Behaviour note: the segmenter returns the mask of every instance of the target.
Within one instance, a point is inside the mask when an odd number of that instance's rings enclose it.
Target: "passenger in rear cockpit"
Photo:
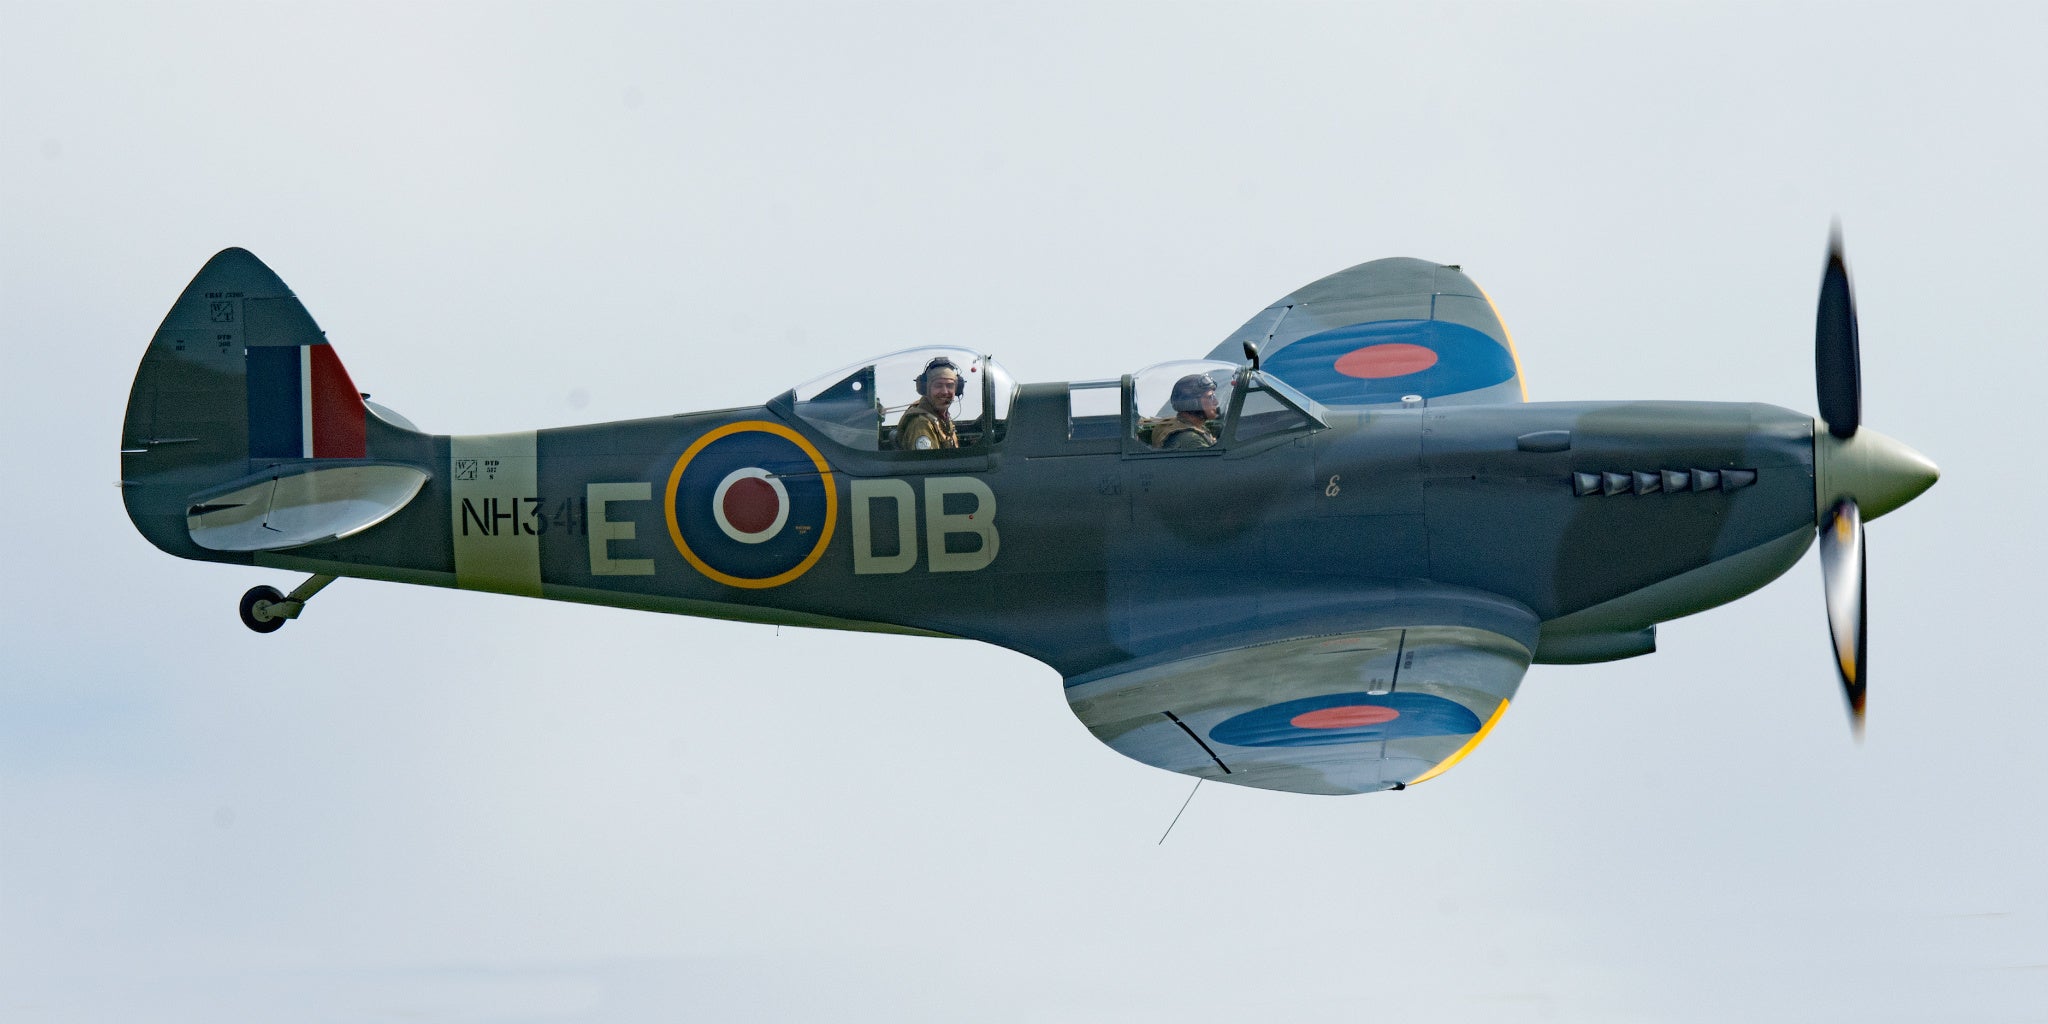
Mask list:
[[[921,397],[907,408],[897,426],[896,445],[904,451],[921,451],[959,448],[959,440],[951,415],[953,404],[958,399],[962,378],[957,365],[949,358],[941,356],[931,360],[920,375],[913,380]]]
[[[1144,426],[1149,432],[1148,442],[1153,448],[1161,450],[1197,450],[1214,446],[1217,442],[1213,425],[1221,415],[1216,393],[1217,385],[1210,375],[1198,373],[1185,376],[1176,382],[1171,394],[1171,404],[1176,416],[1148,421]]]

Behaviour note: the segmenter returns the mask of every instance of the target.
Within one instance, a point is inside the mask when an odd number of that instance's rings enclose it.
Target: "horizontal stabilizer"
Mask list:
[[[122,500],[136,528],[158,548],[182,557],[248,564],[252,552],[283,550],[358,533],[389,516],[418,493],[425,470],[439,462],[431,440],[398,415],[371,408],[308,311],[272,270],[245,250],[231,247],[211,258],[172,305],[143,356],[130,392],[121,439]]]
[[[253,552],[282,550],[346,537],[373,527],[399,511],[415,497],[428,479],[428,473],[410,466],[386,464],[359,464],[278,470],[239,480],[194,499],[187,511],[186,522],[192,541],[201,547],[217,551]]]

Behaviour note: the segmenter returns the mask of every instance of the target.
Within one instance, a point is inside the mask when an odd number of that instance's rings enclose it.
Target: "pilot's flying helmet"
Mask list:
[[[965,380],[957,364],[947,356],[938,356],[929,361],[924,369],[914,380],[917,392],[921,396],[927,395],[928,379],[935,370],[950,370],[956,380]],[[956,397],[958,397],[958,388],[956,384]]]
[[[1177,412],[1201,413],[1205,411],[1203,401],[1204,396],[1212,394],[1217,390],[1217,384],[1207,373],[1188,374],[1179,379],[1174,386],[1171,393],[1171,406]]]

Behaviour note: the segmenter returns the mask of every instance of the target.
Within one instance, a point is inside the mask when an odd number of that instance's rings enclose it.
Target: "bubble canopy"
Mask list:
[[[1153,365],[1130,374],[1131,422],[1135,431],[1134,441],[1139,448],[1161,448],[1159,429],[1188,414],[1202,416],[1206,407],[1187,398],[1213,386],[1216,403],[1212,415],[1201,424],[1211,441],[1194,449],[1213,453],[1225,446],[1321,428],[1327,421],[1319,405],[1272,376],[1234,364],[1215,360],[1179,360]],[[1181,407],[1174,403],[1176,389],[1184,393]]]
[[[895,451],[895,431],[905,411],[921,397],[919,380],[929,367],[950,362],[962,381],[950,410],[962,450],[984,445],[1000,439],[1016,384],[1009,374],[990,357],[962,347],[934,346],[908,349],[847,366],[798,385],[791,393],[795,415],[828,439],[847,448],[865,451]]]
[[[1172,404],[1172,391],[1180,381],[1189,377],[1207,377],[1214,385],[1218,406],[1225,410],[1229,409],[1238,368],[1235,364],[1211,360],[1179,360],[1152,365],[1131,374],[1134,411],[1139,418],[1173,418],[1177,413]]]

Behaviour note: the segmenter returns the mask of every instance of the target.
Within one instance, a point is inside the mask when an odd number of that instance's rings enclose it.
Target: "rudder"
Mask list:
[[[373,419],[349,375],[309,313],[279,277],[248,251],[232,247],[217,254],[201,269],[167,313],[138,369],[124,419],[122,453],[123,499],[137,528],[160,549],[186,557],[247,562],[249,551],[289,548],[362,530],[398,510],[418,489],[419,470],[370,465],[373,431],[400,429]],[[223,531],[221,523],[240,519],[243,528]],[[270,482],[269,498],[252,488]],[[376,495],[358,493],[373,484]]]

